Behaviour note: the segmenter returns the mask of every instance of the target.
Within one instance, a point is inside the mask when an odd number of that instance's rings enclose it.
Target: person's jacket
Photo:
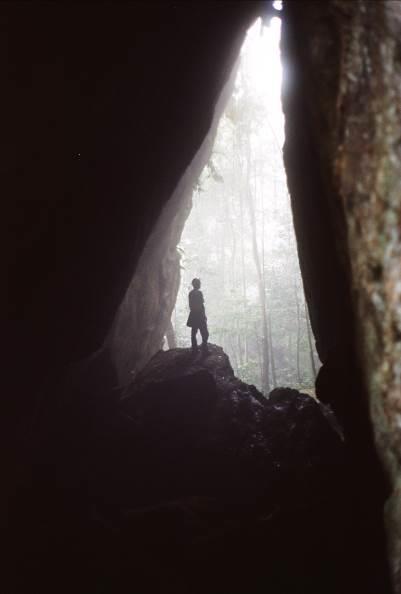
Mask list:
[[[187,323],[187,326],[192,327],[197,327],[201,323],[206,321],[206,317],[204,304],[204,300],[202,292],[198,289],[194,289],[189,292],[188,298],[189,302],[189,307],[190,311]]]

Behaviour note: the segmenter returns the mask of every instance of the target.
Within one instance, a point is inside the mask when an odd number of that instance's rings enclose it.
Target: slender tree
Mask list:
[[[300,357],[300,341],[301,335],[300,312],[300,306],[296,281],[294,278],[294,293],[296,308],[296,326],[297,330],[296,349],[296,365],[298,384],[301,384]]]
[[[248,177],[246,186],[247,190],[247,203],[250,223],[251,225],[252,250],[254,262],[256,268],[258,284],[259,299],[262,317],[262,390],[267,394],[270,388],[269,367],[269,339],[267,313],[266,295],[265,290],[263,275],[257,241],[255,212],[254,207],[252,194],[250,190]],[[249,177],[249,168],[248,175]]]
[[[273,388],[277,387],[276,373],[275,362],[274,352],[273,345],[272,337],[271,322],[271,313],[269,310],[268,317],[268,327],[269,349],[269,353],[271,365],[271,369],[272,385]]]

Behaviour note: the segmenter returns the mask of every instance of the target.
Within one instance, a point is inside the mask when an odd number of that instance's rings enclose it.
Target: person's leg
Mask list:
[[[202,343],[203,347],[206,347],[209,336],[209,334],[206,321],[203,321],[200,325],[200,327],[199,327],[202,339]]]
[[[198,329],[196,326],[193,326],[191,330],[191,340],[192,350],[195,351],[197,350],[197,341],[196,336]]]

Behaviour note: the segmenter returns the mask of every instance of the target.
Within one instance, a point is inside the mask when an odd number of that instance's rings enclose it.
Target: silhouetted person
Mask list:
[[[202,341],[202,349],[207,352],[207,342],[209,335],[205,311],[203,294],[200,290],[201,283],[199,279],[195,278],[192,281],[193,290],[190,291],[188,296],[189,300],[189,307],[190,311],[187,323],[187,326],[192,328],[191,333],[192,352],[197,352],[197,340],[196,336],[199,329],[200,330]]]

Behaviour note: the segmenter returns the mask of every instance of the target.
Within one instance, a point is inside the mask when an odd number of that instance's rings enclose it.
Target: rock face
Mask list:
[[[94,526],[101,535],[95,554],[106,560],[114,593],[124,586],[143,592],[181,592],[187,594],[208,591],[223,593],[265,592],[267,585],[271,593],[316,592],[340,592],[339,586],[348,570],[349,549],[344,540],[349,528],[350,511],[344,496],[344,443],[329,422],[322,406],[309,396],[290,389],[276,389],[268,399],[235,377],[227,357],[220,347],[209,345],[209,354],[194,357],[189,349],[175,349],[157,353],[122,394],[116,409],[90,439],[97,446],[89,453],[87,492],[93,511]],[[327,583],[328,574],[337,576]]]
[[[0,8],[8,59],[3,65],[4,136],[3,169],[4,235],[7,239],[8,276],[7,281],[7,369],[9,385],[6,407],[10,417],[10,439],[29,424],[39,402],[43,401],[43,388],[55,385],[71,364],[91,355],[105,343],[146,246],[152,243],[151,236],[165,207],[193,162],[212,125],[214,111],[231,72],[246,30],[261,9],[263,2],[213,4],[161,2],[116,2],[111,5],[84,2],[67,7],[62,3],[40,6],[4,4]],[[137,292],[164,290],[167,295],[153,295],[153,301],[171,305],[175,278],[168,288],[157,278]],[[155,274],[174,270],[175,246],[168,248],[164,267],[151,260]],[[135,354],[127,336],[117,332],[120,342],[118,371],[125,368],[124,347]],[[168,217],[165,224],[173,224],[177,212]],[[25,374],[18,373],[23,361]]]
[[[136,268],[134,276],[118,309],[112,326],[103,348],[109,352],[120,385],[125,384],[131,380],[132,362],[135,362],[135,371],[140,370],[149,359],[159,350],[175,305],[180,282],[180,255],[177,249],[185,223],[192,206],[192,195],[194,183],[199,177],[211,153],[219,121],[226,103],[232,91],[235,78],[237,60],[235,59],[216,104],[208,132],[200,147],[159,216],[155,226],[147,240]]]
[[[134,445],[129,448],[127,462],[132,465],[135,455],[140,456],[135,462],[142,468],[141,456],[149,463],[149,457],[156,456],[150,466],[160,474],[160,481],[151,498],[146,482],[129,470],[120,474],[134,489],[118,489],[118,494],[130,492],[132,498],[147,502],[165,492],[164,499],[180,498],[186,490],[188,495],[221,496],[224,500],[251,504],[259,501],[268,509],[274,499],[280,499],[287,490],[300,492],[301,485],[307,485],[313,490],[313,475],[318,476],[324,466],[336,465],[341,458],[342,446],[340,437],[327,421],[324,409],[313,398],[289,389],[275,390],[268,400],[254,388],[235,378],[227,356],[220,347],[210,345],[208,355],[200,353],[195,358],[189,349],[174,349],[156,354],[128,388],[124,389],[117,417],[124,425],[126,434],[134,439]],[[293,484],[287,489],[286,482],[289,475]],[[103,474],[107,483],[108,470]]]
[[[273,499],[287,490],[286,479],[291,474],[292,485],[287,489],[299,492],[301,484],[313,486],[312,474],[321,472],[321,462],[328,467],[341,450],[340,439],[330,427],[319,404],[308,396],[289,389],[275,390],[267,401],[254,386],[249,386],[235,378],[227,356],[220,347],[210,345],[207,356],[200,353],[194,358],[189,349],[175,349],[155,355],[125,394],[123,402],[124,411],[133,421],[142,424],[144,433],[149,437],[149,427],[153,427],[156,435],[167,433],[165,446],[182,452],[197,451],[201,456],[201,472],[194,472],[194,460],[188,455],[190,467],[178,474],[200,481],[190,491],[200,494],[208,484],[208,492],[223,493],[225,500],[254,502]],[[178,466],[174,455],[170,461]]]
[[[302,2],[287,3],[283,44],[285,60],[292,64],[284,91],[287,133],[285,154],[300,248],[301,260],[315,330],[321,344],[325,364],[318,386],[318,395],[331,402],[343,420],[358,452],[357,459],[366,456],[370,422],[373,424],[375,443],[391,483],[392,494],[386,504],[389,548],[395,589],[401,593],[401,426],[400,422],[401,400],[400,360],[401,336],[401,258],[400,216],[401,166],[399,143],[401,135],[401,92],[399,43],[401,28],[401,6],[399,2],[337,1],[326,3]],[[375,480],[367,467],[367,484],[384,485],[383,478]],[[374,506],[383,505],[384,488],[377,492]],[[326,236],[323,240],[315,226],[318,218]],[[339,393],[337,381],[342,387],[343,401],[334,395]],[[370,470],[377,465],[371,452]]]
[[[33,485],[30,498],[15,510],[13,521],[26,527],[26,539],[15,543],[19,556],[17,592],[34,591],[39,575],[41,591],[52,591],[54,576],[65,575],[58,592],[122,592],[199,594],[206,591],[230,594],[269,592],[273,594],[352,592],[354,572],[348,577],[350,589],[341,587],[350,568],[353,529],[349,527],[352,513],[346,498],[347,475],[344,463],[344,442],[328,419],[328,413],[314,398],[290,389],[276,389],[267,400],[254,388],[236,379],[224,350],[211,344],[208,354],[194,357],[188,348],[157,352],[131,385],[121,392],[110,407],[110,400],[98,403],[97,417],[81,436],[75,431],[73,445],[68,434],[49,454],[49,464],[55,475],[50,479],[49,469],[42,474],[46,485],[55,485],[44,495],[43,486]],[[78,452],[78,463],[71,466],[72,448]],[[64,421],[71,403],[58,412]],[[70,456],[62,455],[66,447]]]

